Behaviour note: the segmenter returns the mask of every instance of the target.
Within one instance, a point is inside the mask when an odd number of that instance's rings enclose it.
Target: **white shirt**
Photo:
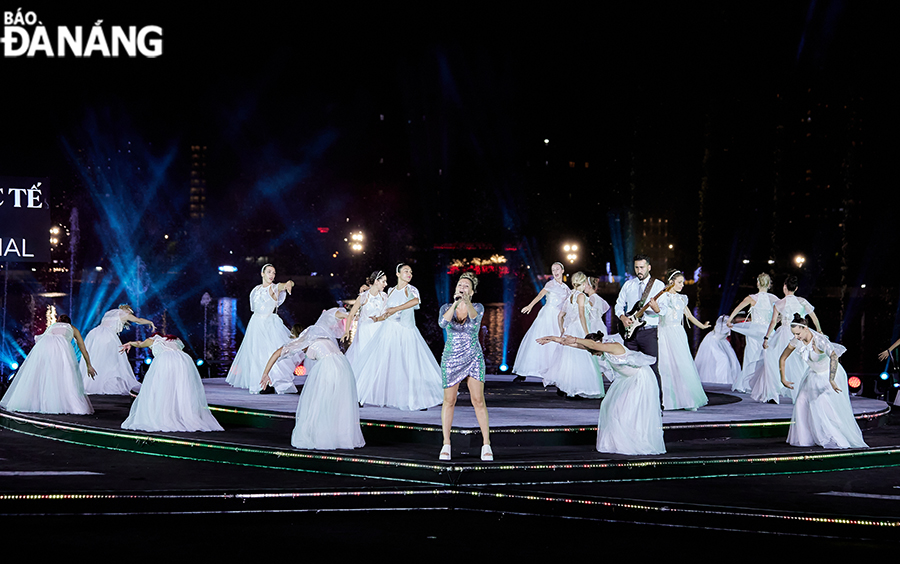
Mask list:
[[[650,279],[649,277],[642,281],[637,278],[632,278],[625,282],[617,298],[614,311],[617,317],[626,313],[632,309],[641,299],[645,285]],[[660,316],[665,316],[668,310],[664,304],[659,304],[660,309],[659,313],[654,312],[652,308],[648,308],[644,313],[643,317],[647,326],[654,327],[658,326]],[[648,300],[665,289],[665,285],[659,279],[653,279],[652,282],[651,290],[648,296]]]

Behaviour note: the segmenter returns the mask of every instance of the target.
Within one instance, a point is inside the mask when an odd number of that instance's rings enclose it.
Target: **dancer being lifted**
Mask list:
[[[572,290],[563,282],[564,266],[559,262],[555,262],[551,267],[552,277],[532,301],[520,311],[524,314],[530,314],[533,308],[542,298],[546,297],[546,303],[539,311],[534,321],[522,340],[513,365],[513,373],[518,375],[517,380],[527,376],[543,377],[557,348],[556,343],[543,347],[536,343],[536,339],[548,335],[554,335],[558,333],[558,314]]]
[[[93,378],[88,376],[86,361],[82,358],[79,366],[86,394],[129,395],[130,391],[139,385],[126,356],[120,354],[119,350],[122,344],[118,335],[131,323],[150,326],[151,331],[155,331],[155,326],[152,321],[136,317],[130,305],[122,304],[115,309],[109,311],[104,314],[99,325],[93,329],[86,335],[84,342],[98,374]]]
[[[453,304],[444,304],[440,310],[438,324],[445,331],[446,339],[441,362],[441,369],[444,392],[441,415],[443,444],[439,457],[442,460],[451,460],[451,446],[450,435],[459,386],[465,379],[483,440],[481,459],[487,461],[493,461],[493,454],[490,443],[487,408],[484,399],[485,366],[483,353],[478,337],[484,309],[481,303],[472,304],[471,299],[477,289],[478,279],[473,273],[467,272],[462,274],[457,284]]]
[[[441,404],[443,397],[440,368],[415,324],[414,310],[419,308],[420,300],[418,290],[410,284],[412,273],[412,267],[404,262],[396,266],[397,285],[389,291],[385,300],[383,312],[371,319],[382,326],[356,358],[354,369],[360,403],[412,411],[424,409]]]
[[[251,291],[250,297],[251,309],[253,313],[247,327],[244,338],[229,370],[226,380],[231,386],[249,389],[250,393],[259,393],[260,376],[267,360],[274,350],[285,344],[289,339],[290,332],[278,314],[277,309],[291,292],[294,285],[293,280],[278,284],[274,283],[276,272],[273,265],[267,263],[261,270],[262,282]],[[275,392],[281,394],[298,392],[293,383],[293,372],[285,365],[274,368],[269,377]]]

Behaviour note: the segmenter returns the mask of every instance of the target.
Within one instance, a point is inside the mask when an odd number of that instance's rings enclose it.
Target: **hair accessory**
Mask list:
[[[667,282],[671,282],[671,280],[675,277],[679,275],[683,276],[683,272],[679,271],[680,270],[675,270],[675,271],[671,273],[667,279]]]
[[[263,275],[265,271],[266,268],[271,266],[271,267],[275,268],[273,267],[275,266],[269,263],[266,263],[261,269],[260,273]]]

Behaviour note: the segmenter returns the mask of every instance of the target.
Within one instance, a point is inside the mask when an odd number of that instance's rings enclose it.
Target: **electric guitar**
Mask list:
[[[632,322],[630,326],[626,327],[622,323],[622,329],[620,333],[623,339],[627,340],[631,339],[636,331],[641,327],[646,325],[646,321],[643,317],[643,315],[650,304],[651,300],[656,300],[673,287],[675,283],[671,283],[657,294],[644,305],[640,308],[640,302],[634,306],[627,316]]]

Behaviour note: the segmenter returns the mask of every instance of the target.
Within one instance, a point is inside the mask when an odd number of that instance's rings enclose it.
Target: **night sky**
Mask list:
[[[0,58],[4,112],[0,176],[48,176],[58,197],[53,220],[65,224],[72,206],[80,207],[83,245],[78,261],[103,264],[111,250],[96,242],[116,230],[130,238],[159,241],[162,233],[173,233],[171,242],[143,246],[144,254],[213,267],[232,256],[276,256],[284,272],[342,270],[345,294],[369,271],[415,258],[424,277],[441,262],[428,252],[435,245],[469,241],[522,250],[511,262],[547,272],[563,241],[578,240],[586,250],[578,267],[599,275],[610,261],[616,276],[630,260],[616,259],[616,253],[646,251],[640,228],[644,219],[668,220],[666,263],[691,273],[702,264],[709,317],[739,301],[759,271],[801,275],[801,293],[831,309],[829,334],[871,307],[869,331],[882,332],[872,350],[883,350],[895,328],[899,286],[890,265],[898,247],[896,182],[889,170],[896,159],[894,100],[889,85],[897,53],[886,37],[887,15],[866,2],[773,2],[642,3],[625,9],[609,3],[555,4],[542,7],[464,5],[314,8],[303,3],[243,11],[212,7],[74,7],[28,6],[46,26],[157,25],[163,28],[163,55],[157,58]],[[96,188],[83,171],[105,157],[110,165],[106,198],[134,199],[141,216],[105,227]],[[191,145],[206,145],[206,216],[199,230],[186,227]],[[368,239],[366,260],[335,263],[332,254],[346,229],[363,229]],[[609,225],[615,216],[633,222],[632,247],[618,245]],[[851,301],[856,287],[867,281],[872,304]],[[808,257],[801,270],[791,263],[798,252]],[[330,238],[318,238],[317,227],[330,227]]]

